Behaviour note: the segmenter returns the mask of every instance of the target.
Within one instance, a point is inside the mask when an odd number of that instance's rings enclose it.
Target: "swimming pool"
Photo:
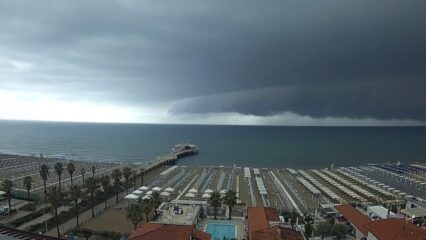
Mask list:
[[[229,239],[235,239],[236,231],[236,226],[233,222],[229,221],[209,221],[206,228],[206,232],[210,234],[211,234],[211,239],[214,240],[221,240],[225,237]]]

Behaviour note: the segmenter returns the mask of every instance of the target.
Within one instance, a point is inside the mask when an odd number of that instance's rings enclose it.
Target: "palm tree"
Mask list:
[[[95,174],[96,170],[95,166],[92,166],[91,169],[92,173],[92,177],[95,178]]]
[[[47,196],[47,200],[54,210],[55,214],[55,219],[57,230],[57,234],[59,238],[60,236],[59,226],[58,213],[58,208],[61,206],[62,202],[62,194],[60,190],[56,186],[52,186],[51,188],[50,186]]]
[[[144,200],[143,200],[141,204],[142,204],[142,212],[145,213],[146,221],[149,222],[149,215],[153,210],[154,209],[152,200],[150,199],[146,199]]]
[[[76,222],[78,228],[79,226],[79,207],[78,203],[79,199],[81,196],[81,190],[79,186],[77,185],[72,185],[70,191],[70,196],[72,200],[75,204]]]
[[[94,198],[93,196],[96,189],[98,187],[96,181],[93,177],[91,177],[87,179],[86,184],[87,188],[90,193],[91,203],[92,214],[92,218],[94,218],[95,217],[94,212]]]
[[[118,198],[119,188],[121,184],[121,178],[122,174],[119,168],[117,168],[113,170],[112,175],[112,176],[114,180],[114,188],[116,195],[116,203],[118,203]]]
[[[84,187],[84,179],[85,173],[86,171],[84,167],[81,167],[80,172],[80,173],[82,177],[82,183]]]
[[[101,182],[104,192],[104,200],[105,206],[104,208],[106,211],[107,207],[107,198],[108,190],[111,185],[110,178],[107,174],[106,176],[103,176]]]
[[[23,186],[26,188],[27,192],[27,199],[30,199],[30,192],[32,185],[33,180],[32,180],[31,176],[26,176],[25,178],[24,176],[23,182]]]
[[[218,191],[214,191],[211,195],[208,201],[210,205],[210,206],[214,208],[214,219],[217,219],[217,208],[221,206],[222,202],[221,200],[221,196],[219,192]]]
[[[236,195],[236,192],[232,190],[228,190],[226,194],[224,200],[224,204],[228,206],[229,212],[229,220],[231,220],[232,210],[232,209],[236,204],[238,199]]]
[[[137,170],[134,169],[132,172],[133,186],[134,184],[134,190],[136,190],[136,184],[137,174]]]
[[[66,169],[67,171],[70,176],[71,182],[71,186],[73,186],[73,175],[76,169],[75,165],[71,162],[69,164],[68,162]]]
[[[55,171],[58,176],[59,182],[59,191],[61,191],[61,178],[63,170],[63,166],[61,162],[57,162],[54,166]]]
[[[6,194],[8,200],[9,210],[11,210],[11,194],[13,186],[13,182],[9,179],[5,179],[4,181],[3,179],[2,185],[3,191],[7,193]]]
[[[130,183],[130,179],[132,175],[132,169],[128,167],[124,167],[122,171],[123,175],[124,179],[125,177],[125,185],[124,185],[126,189],[126,191],[128,191],[129,183]]]
[[[141,186],[143,186],[144,182],[144,173],[145,169],[143,168],[140,169],[141,177]]]
[[[157,216],[157,210],[158,208],[161,204],[161,200],[159,192],[155,192],[150,196],[152,196],[151,199],[154,210],[155,216]]]
[[[134,226],[134,230],[136,230],[137,226],[142,220],[143,212],[142,213],[142,208],[140,204],[133,204],[129,206],[126,211],[126,217],[131,221]]]
[[[40,170],[39,172],[41,179],[42,177],[44,188],[44,198],[46,201],[47,195],[47,179],[49,175],[49,167],[46,165],[44,164],[40,166]]]

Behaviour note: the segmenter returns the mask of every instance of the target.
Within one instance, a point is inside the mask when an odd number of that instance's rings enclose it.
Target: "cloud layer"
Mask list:
[[[273,124],[286,124],[310,117],[313,126],[326,119],[333,119],[333,123],[351,124],[358,119],[377,125],[397,121],[402,124],[426,122],[426,32],[424,28],[426,1],[349,1],[329,0],[318,2],[284,1],[216,1],[206,2],[184,1],[41,1],[4,1],[0,3],[0,89],[15,96],[9,99],[9,107],[1,106],[2,118],[16,118],[31,119],[33,114],[9,110],[15,105],[23,106],[40,101],[40,95],[55,97],[41,100],[56,104],[38,104],[41,120],[66,120],[69,116],[52,119],[46,115],[62,103],[80,103],[89,106],[101,105],[106,109],[130,109],[131,113],[115,118],[108,115],[83,117],[93,111],[80,112],[77,104],[71,107],[80,120],[108,121],[112,119],[145,122],[185,122],[187,118],[203,115],[219,124],[227,121],[223,115],[251,119],[256,118],[255,124],[271,124],[268,119],[274,119]],[[299,120],[289,120],[288,114],[300,116]]]

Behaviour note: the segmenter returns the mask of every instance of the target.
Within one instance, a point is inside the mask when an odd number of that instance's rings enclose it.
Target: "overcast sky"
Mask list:
[[[15,119],[69,121],[169,123],[302,125],[424,125],[426,118],[426,1],[363,0],[279,1],[218,0],[210,1],[188,0],[170,1],[87,1],[56,1],[0,1],[0,119]]]

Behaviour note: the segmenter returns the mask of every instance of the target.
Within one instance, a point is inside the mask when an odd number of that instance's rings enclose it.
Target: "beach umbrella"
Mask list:
[[[150,188],[146,186],[143,186],[139,188],[139,190],[146,191]]]
[[[168,192],[173,193],[175,189],[170,187],[169,187],[164,190],[164,191]]]
[[[197,190],[193,188],[194,189],[190,189],[189,192],[190,193],[194,194],[198,193],[198,190]]]
[[[159,192],[162,190],[160,187],[154,187],[152,190],[152,191]]]
[[[142,195],[143,193],[144,192],[140,190],[136,190],[131,193],[137,195]]]
[[[191,193],[187,193],[185,196],[185,197],[190,198],[194,198],[195,196],[195,194]]]
[[[222,195],[227,193],[227,190],[221,190],[220,193]]]
[[[149,191],[145,193],[147,194],[145,195],[152,195],[153,191]]]
[[[126,195],[124,198],[128,200],[136,200],[140,197],[134,194],[128,194],[130,195]]]
[[[204,191],[206,192],[204,193],[210,194],[214,192],[213,190],[209,189],[208,189]]]
[[[172,194],[169,192],[162,192],[161,191],[160,196],[164,197],[168,197]]]
[[[153,196],[148,195],[143,197],[142,196],[142,200],[152,199],[150,198]]]
[[[202,199],[203,198],[207,199],[210,198],[211,195],[207,193],[206,193],[202,195]]]

